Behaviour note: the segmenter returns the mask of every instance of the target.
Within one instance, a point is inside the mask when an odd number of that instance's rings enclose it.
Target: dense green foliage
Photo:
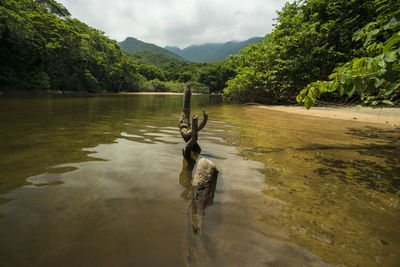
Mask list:
[[[0,6],[0,86],[5,87],[24,89],[54,89],[72,91],[78,91],[85,90],[94,92],[103,91],[118,91],[122,90],[137,91],[145,80],[138,72],[138,63],[121,50],[117,42],[105,37],[103,33],[90,27],[76,19],[71,19],[67,10],[60,4],[52,0],[23,0],[19,1],[3,0]]]
[[[122,49],[131,53],[131,56],[146,64],[139,68],[139,73],[149,80],[157,79],[157,81],[146,83],[144,90],[166,91],[176,91],[177,87],[172,85],[179,83],[191,83],[194,91],[203,92],[221,92],[226,85],[226,83],[235,73],[230,63],[224,61],[212,63],[195,63],[186,61],[179,56],[160,47],[153,44],[143,42],[131,37],[120,43]],[[257,40],[257,37],[244,42],[233,42],[217,45],[226,53],[233,53],[233,50],[229,52],[228,47],[237,47],[240,43],[240,47]],[[162,87],[152,85],[158,85],[164,81],[164,89],[158,89]],[[150,67],[147,64],[155,65]],[[183,85],[178,87],[183,89]]]
[[[362,42],[352,41],[353,33],[367,23],[376,19],[374,0],[307,0],[286,4],[282,10],[278,12],[277,22],[274,31],[260,43],[251,45],[242,51],[240,55],[231,58],[232,64],[236,66],[237,76],[229,81],[225,93],[228,98],[244,101],[254,101],[268,103],[274,103],[294,101],[297,94],[310,83],[320,79],[326,79],[339,64],[350,60],[363,54]]]
[[[154,65],[160,67],[167,64],[172,63],[178,63],[185,62],[181,59],[176,59],[176,58],[153,51],[147,50],[142,50],[133,53],[132,56],[138,59],[147,64]]]
[[[182,91],[184,83],[189,82],[195,92],[217,92],[223,90],[226,81],[235,73],[225,63],[207,64],[189,63],[178,56],[162,48],[130,38],[121,43],[122,47],[136,45],[136,50],[127,52],[121,49],[117,42],[106,37],[102,32],[92,28],[76,19],[72,19],[67,9],[60,4],[53,0],[22,0],[18,1],[2,0],[0,6],[0,88],[13,90],[17,89],[104,92],[137,91]]]
[[[119,43],[122,49],[127,52],[134,53],[138,55],[142,58],[144,62],[154,65],[166,64],[169,58],[175,59],[177,61],[186,61],[178,55],[158,46],[154,44],[144,42],[132,37],[128,37],[123,41]]]
[[[209,64],[201,69],[198,73],[197,82],[201,83],[210,88],[210,92],[222,92],[223,88],[225,88],[227,81],[236,75],[234,69],[228,61],[224,61],[222,62],[218,62],[213,64]]]
[[[226,85],[226,82],[236,74],[229,61],[222,61],[221,62],[209,63],[199,63],[177,62],[171,62],[165,65],[161,66],[165,74],[166,80],[173,81],[194,83],[201,84],[209,89],[209,93],[215,93],[222,92]]]
[[[399,100],[400,84],[400,2],[393,0],[302,0],[286,4],[278,14],[274,31],[263,39],[253,38],[243,42],[230,42],[223,44],[208,44],[200,46],[191,46],[182,50],[175,47],[162,48],[130,37],[119,44],[105,36],[102,32],[92,28],[76,19],[72,19],[67,9],[54,0],[2,0],[0,4],[0,88],[45,89],[68,91],[110,92],[129,91],[182,91],[184,83],[190,83],[195,91],[216,93],[223,90],[227,99],[268,103],[301,102],[309,109],[322,94],[329,98],[335,93],[343,97],[360,97],[366,103],[374,105],[381,103],[392,104]],[[242,47],[249,44],[249,46],[227,60],[210,63],[197,63],[189,62],[182,58],[194,61],[214,61],[235,53]]]
[[[378,0],[376,3],[376,10],[379,15],[375,21],[370,22],[360,29],[355,32],[353,36],[353,41],[363,40],[364,52],[363,57],[357,57],[349,61],[337,68],[329,77],[332,81],[318,81],[310,84],[304,89],[300,93],[297,98],[298,102],[304,102],[305,108],[310,108],[321,95],[322,93],[333,92],[337,91],[341,95],[346,94],[350,97],[356,93],[361,94],[361,99],[366,103],[374,105],[381,103],[393,105],[394,102],[399,100],[400,86],[400,1]]]
[[[188,61],[195,62],[214,62],[224,60],[230,56],[239,53],[240,50],[246,47],[250,44],[259,42],[263,39],[260,37],[254,37],[244,41],[232,41],[224,43],[206,44],[198,45],[194,45],[181,49],[177,47],[172,47],[170,46],[164,47],[168,50],[180,56]]]

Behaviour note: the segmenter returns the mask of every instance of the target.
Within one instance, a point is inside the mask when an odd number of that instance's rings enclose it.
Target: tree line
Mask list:
[[[0,6],[0,87],[11,89],[45,89],[69,91],[109,92],[132,91],[182,91],[184,82],[193,82],[194,89],[204,92],[215,92],[223,90],[227,73],[231,73],[231,69],[226,70],[224,63],[210,64],[181,63],[166,61],[163,67],[156,66],[145,63],[140,57],[131,55],[123,51],[116,41],[105,36],[103,32],[93,28],[76,19],[71,18],[69,11],[61,4],[53,0],[2,0]]]
[[[391,104],[399,100],[400,78],[399,50],[400,34],[400,2],[395,0],[307,0],[288,3],[278,13],[274,31],[259,43],[251,45],[230,59],[238,74],[228,82],[224,92],[227,98],[243,101],[253,101],[265,103],[301,102],[309,109],[319,97],[329,100],[359,98],[365,103],[375,105],[380,103]]]
[[[66,8],[54,0],[22,0],[18,1],[8,0],[3,0],[0,6],[0,85],[4,87],[23,89],[86,90],[93,92],[104,90],[116,91],[130,88],[134,89],[138,88],[140,77],[135,60],[125,54],[120,48],[117,42],[104,36],[103,32],[92,28],[76,19],[70,18],[70,14]]]
[[[67,9],[55,0],[2,0],[0,6],[0,88],[47,89],[69,91],[109,92],[132,91],[183,91],[183,83],[191,83],[194,91],[209,93],[223,92],[226,100],[249,101],[274,104],[299,102],[309,108],[320,98],[330,101],[358,99],[370,105],[398,103],[400,87],[400,2],[395,0],[303,0],[287,3],[277,14],[275,29],[258,43],[252,44],[227,60],[213,63],[192,63],[161,56],[157,53],[147,52],[132,54],[123,51],[117,42],[105,36],[103,32],[90,27],[76,19],[72,19]]]

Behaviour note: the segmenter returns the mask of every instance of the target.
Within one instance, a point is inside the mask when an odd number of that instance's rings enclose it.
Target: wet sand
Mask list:
[[[358,110],[354,107],[313,107],[309,110],[303,107],[299,106],[272,106],[258,105],[259,108],[275,110],[282,111],[290,113],[321,117],[344,120],[361,121],[359,122],[374,123],[385,124],[389,126],[400,127],[400,108],[379,108],[363,107]]]

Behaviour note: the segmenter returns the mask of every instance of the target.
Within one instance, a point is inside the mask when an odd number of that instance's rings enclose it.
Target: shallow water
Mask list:
[[[194,214],[190,199],[193,162],[183,161],[181,151],[183,142],[176,127],[182,103],[181,96],[113,96],[0,98],[0,261],[3,266],[256,266],[318,266],[334,264],[349,266],[396,266],[400,260],[399,198],[400,176],[399,128],[387,128],[377,125],[304,116],[246,106],[221,104],[217,97],[192,96],[192,113],[199,113],[204,106],[210,117],[206,127],[199,135],[202,157],[212,158],[220,171],[213,198],[202,214]],[[193,231],[196,225],[201,231]]]

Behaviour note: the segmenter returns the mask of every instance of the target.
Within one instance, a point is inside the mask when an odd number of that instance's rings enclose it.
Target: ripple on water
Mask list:
[[[19,108],[7,116],[1,114],[0,147],[3,153],[0,162],[2,167],[0,209],[0,260],[4,266],[27,266],[33,262],[38,266],[145,266],[149,265],[176,266],[188,265],[255,266],[322,266],[329,262],[345,265],[374,265],[379,262],[386,266],[394,266],[399,261],[400,235],[398,227],[399,209],[399,152],[394,144],[398,141],[399,130],[373,127],[341,121],[318,119],[248,107],[206,104],[211,119],[199,136],[203,157],[212,158],[220,171],[213,200],[200,217],[202,226],[201,235],[194,235],[191,215],[191,178],[195,164],[183,161],[181,151],[183,143],[176,126],[182,98],[105,97],[97,98],[86,97],[77,101],[58,101],[56,105],[51,100],[14,103]],[[197,109],[201,98],[194,97],[192,104]]]

